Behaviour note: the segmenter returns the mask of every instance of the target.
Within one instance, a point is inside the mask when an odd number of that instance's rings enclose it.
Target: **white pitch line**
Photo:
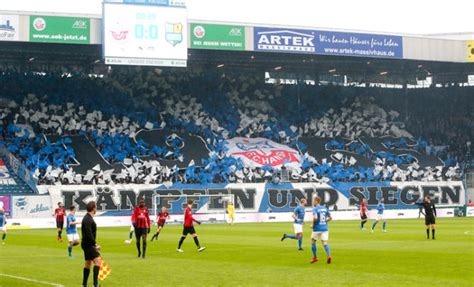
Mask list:
[[[64,285],[53,283],[42,281],[34,279],[23,277],[6,274],[4,274],[0,273],[0,276],[2,276],[17,279],[25,281],[29,281],[31,282],[38,283],[46,285],[54,286],[59,287],[64,287]]]
[[[471,233],[471,231],[465,231],[464,234],[467,235],[474,235],[474,234]]]

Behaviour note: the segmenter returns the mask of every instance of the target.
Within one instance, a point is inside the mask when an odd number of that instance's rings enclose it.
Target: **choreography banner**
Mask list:
[[[332,210],[337,204],[338,210],[356,210],[363,198],[367,198],[369,209],[374,209],[379,198],[384,197],[386,209],[404,209],[419,208],[412,204],[419,201],[428,194],[437,206],[442,207],[461,206],[465,204],[465,192],[462,182],[383,182],[381,183],[347,183],[329,184],[307,183],[283,184],[275,185],[266,183],[256,184],[230,184],[190,185],[176,184],[168,188],[162,185],[152,185],[78,186],[39,186],[40,193],[49,193],[51,203],[62,202],[67,206],[75,205],[78,209],[79,216],[85,214],[87,201],[97,201],[98,211],[101,216],[128,215],[136,204],[138,198],[144,198],[146,205],[150,208],[172,207],[173,202],[183,201],[183,198],[213,195],[215,200],[205,201],[205,205],[200,201],[195,205],[196,213],[223,210],[226,198],[232,195],[237,212],[261,213],[272,212],[289,212],[295,208],[301,198],[321,197],[323,203]],[[167,200],[161,200],[155,205],[157,197],[167,198]],[[182,213],[182,207],[178,210],[173,210],[174,214]],[[218,196],[222,195],[221,201]]]
[[[231,139],[226,142],[227,154],[228,155],[242,160],[245,166],[251,167],[253,168],[266,166],[270,165],[272,167],[281,167],[281,165],[299,167],[301,159],[298,151],[289,147],[264,138],[247,138],[237,137]]]

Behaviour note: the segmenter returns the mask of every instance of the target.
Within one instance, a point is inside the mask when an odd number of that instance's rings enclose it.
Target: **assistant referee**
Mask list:
[[[83,217],[82,224],[81,228],[82,238],[81,246],[84,252],[85,261],[85,265],[83,271],[83,279],[82,286],[86,287],[92,263],[94,263],[93,274],[93,286],[96,287],[98,286],[98,278],[101,261],[99,252],[101,247],[96,243],[96,236],[97,226],[93,218],[96,213],[96,204],[93,200],[87,204],[87,214]]]
[[[429,196],[425,196],[423,202],[421,203],[415,203],[424,209],[424,212],[422,211],[423,215],[424,213],[425,218],[426,231],[427,239],[430,239],[429,234],[430,236],[430,229],[431,227],[432,238],[434,241],[435,237],[435,230],[436,218],[437,214],[436,213],[436,209],[434,203],[432,203]]]

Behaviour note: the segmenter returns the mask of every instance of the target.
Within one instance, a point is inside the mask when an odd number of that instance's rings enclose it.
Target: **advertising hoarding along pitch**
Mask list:
[[[245,26],[225,25],[203,24],[191,24],[191,48],[209,49],[230,50],[245,50]]]
[[[254,27],[254,49],[257,51],[269,51],[291,53],[298,53],[328,55],[337,55],[367,57],[386,58],[396,58],[401,59],[403,56],[403,42],[402,37],[398,36],[368,34],[358,33],[349,33],[325,31],[292,29],[272,28]]]
[[[0,41],[18,41],[19,39],[19,15],[0,15]]]
[[[166,66],[170,66],[185,67],[187,58],[187,14],[186,9],[181,7],[138,5],[126,4],[104,3],[103,10],[103,53],[106,64],[135,65]]]
[[[67,17],[45,16],[30,16],[30,27],[29,40],[32,42],[65,43],[82,44],[90,44],[90,19],[86,18]]]

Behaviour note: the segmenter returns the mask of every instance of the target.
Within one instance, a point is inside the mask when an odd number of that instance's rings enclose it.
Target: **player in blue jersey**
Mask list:
[[[314,263],[318,261],[316,243],[319,238],[322,242],[327,255],[327,264],[329,264],[333,261],[330,252],[330,248],[328,244],[329,231],[328,230],[328,222],[332,220],[329,210],[325,207],[320,205],[321,199],[320,197],[314,197],[313,202],[313,222],[312,227],[313,231],[311,236],[313,257],[309,263]]]
[[[72,248],[80,243],[80,239],[77,230],[77,226],[78,222],[76,220],[75,215],[76,209],[75,205],[70,207],[70,212],[67,216],[67,220],[66,231],[69,244],[68,247],[68,251],[69,257],[72,257]]]
[[[375,222],[374,222],[372,226],[371,231],[373,233],[375,227],[379,221],[383,221],[383,226],[382,224],[383,232],[386,232],[386,221],[384,217],[384,212],[385,208],[384,203],[384,198],[382,197],[379,201],[376,208],[377,210],[377,218]]]
[[[303,228],[305,213],[305,206],[307,202],[305,198],[302,198],[298,207],[296,207],[293,214],[292,213],[292,217],[294,221],[293,225],[294,229],[294,235],[291,235],[283,234],[281,241],[282,241],[287,238],[292,239],[298,240],[298,250],[302,251],[303,250],[302,246],[303,236]]]
[[[5,239],[7,234],[6,223],[7,225],[6,219],[6,215],[4,210],[2,209],[0,209],[0,227],[2,231],[2,244],[5,244]]]

